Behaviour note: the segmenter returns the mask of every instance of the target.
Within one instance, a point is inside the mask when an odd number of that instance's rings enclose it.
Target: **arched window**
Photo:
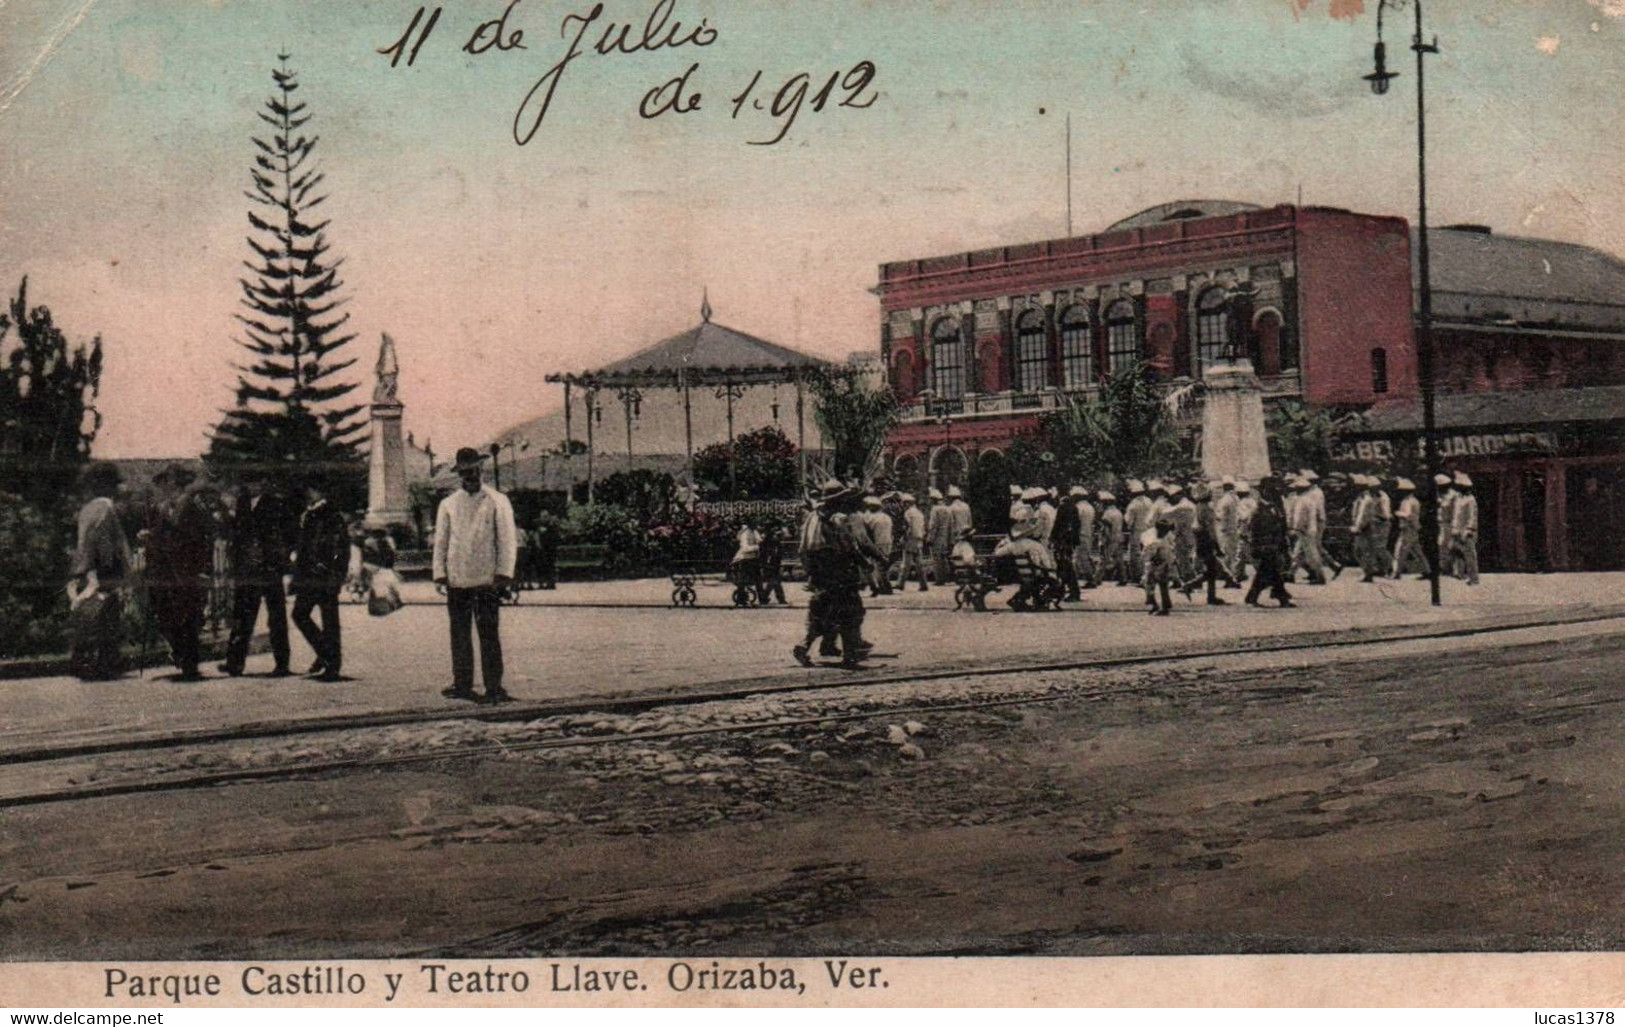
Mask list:
[[[1064,386],[1069,389],[1086,386],[1094,380],[1095,374],[1090,326],[1086,308],[1074,305],[1065,311],[1060,320],[1060,329]]]
[[[964,451],[957,446],[945,445],[934,450],[930,458],[929,473],[931,480],[931,486],[945,490],[952,485],[965,485],[969,463]]]
[[[1029,309],[1019,316],[1016,326],[1016,392],[1033,393],[1049,386],[1049,352],[1043,312],[1035,309]]]
[[[1279,370],[1284,373],[1298,370],[1300,366],[1300,357],[1299,346],[1296,329],[1290,322],[1283,322],[1279,332]]]
[[[1107,334],[1109,371],[1112,375],[1131,373],[1142,360],[1140,329],[1133,302],[1127,299],[1120,299],[1109,306],[1105,315]]]
[[[1372,390],[1373,394],[1382,394],[1387,392],[1389,388],[1387,358],[1385,348],[1376,348],[1370,352]]]
[[[935,323],[932,330],[932,387],[938,399],[959,399],[965,392],[966,372],[965,348],[956,319],[944,316]]]
[[[1230,323],[1227,291],[1222,287],[1212,287],[1200,294],[1197,304],[1197,337],[1199,365],[1203,372],[1212,363],[1224,360],[1231,342]]]

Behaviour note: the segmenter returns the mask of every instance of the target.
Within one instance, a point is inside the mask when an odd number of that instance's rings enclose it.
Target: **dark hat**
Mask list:
[[[153,479],[154,483],[172,485],[178,488],[184,488],[196,480],[197,474],[192,468],[180,463],[171,463],[158,472]]]
[[[108,462],[97,461],[87,466],[82,473],[82,480],[86,486],[93,487],[100,486],[115,487],[121,482],[122,477],[116,465]]]
[[[471,447],[462,447],[456,451],[453,469],[459,472],[466,469],[479,467],[486,458],[486,455]]]

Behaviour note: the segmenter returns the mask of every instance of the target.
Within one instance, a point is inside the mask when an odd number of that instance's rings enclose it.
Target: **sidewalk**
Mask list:
[[[1347,576],[1327,587],[1296,587],[1300,609],[1258,610],[1239,605],[1242,592],[1220,591],[1234,605],[1217,609],[1176,597],[1173,617],[1147,618],[1138,590],[1108,587],[1086,593],[1085,601],[1052,614],[1011,614],[994,595],[989,613],[954,612],[950,590],[911,591],[870,601],[865,634],[879,646],[874,672],[885,675],[1203,650],[1315,635],[1430,627],[1463,628],[1486,621],[1568,619],[1621,601],[1625,574],[1490,576],[1476,589],[1446,580],[1443,608],[1429,606],[1426,582],[1360,584]],[[354,680],[338,684],[257,676],[181,685],[169,667],[105,684],[55,677],[0,682],[0,754],[68,744],[103,744],[178,732],[265,729],[300,722],[372,717],[481,715],[490,709],[442,699],[450,674],[446,616],[427,585],[411,587],[413,604],[387,618],[371,618],[361,606],[343,606],[345,670]],[[797,668],[788,651],[802,635],[807,594],[799,583],[786,586],[792,608],[732,610],[727,587],[703,586],[698,609],[671,609],[665,580],[564,584],[557,591],[530,593],[502,612],[508,690],[522,701],[551,703],[631,696],[758,682],[856,681],[842,670]],[[307,667],[312,655],[295,632],[294,669]],[[251,657],[248,673],[261,676],[271,668],[268,655]]]

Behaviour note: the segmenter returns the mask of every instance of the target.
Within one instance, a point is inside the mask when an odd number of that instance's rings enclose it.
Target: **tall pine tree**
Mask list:
[[[240,365],[235,408],[226,411],[211,440],[209,460],[217,465],[299,469],[302,474],[318,467],[337,472],[356,467],[363,422],[358,416],[363,406],[344,402],[357,385],[337,377],[357,361],[341,358],[341,349],[357,337],[344,329],[350,315],[338,311],[344,303],[338,271],[343,259],[331,259],[325,230],[330,222],[313,220],[310,213],[328,197],[318,189],[325,177],[310,157],[320,137],[300,131],[311,119],[306,103],[293,99],[299,84],[285,53],[271,73],[276,89],[257,116],[272,128],[267,139],[254,136],[253,188],[244,194],[256,205],[246,214],[254,233],[247,239],[255,258],[244,262],[251,274],[239,279],[247,312],[236,314],[244,335],[236,340],[252,357]]]

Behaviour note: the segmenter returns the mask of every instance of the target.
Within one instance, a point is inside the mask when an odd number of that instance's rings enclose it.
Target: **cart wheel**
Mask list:
[[[677,607],[685,605],[683,597],[683,589],[677,588],[672,590],[671,595],[671,602],[673,607]]]

